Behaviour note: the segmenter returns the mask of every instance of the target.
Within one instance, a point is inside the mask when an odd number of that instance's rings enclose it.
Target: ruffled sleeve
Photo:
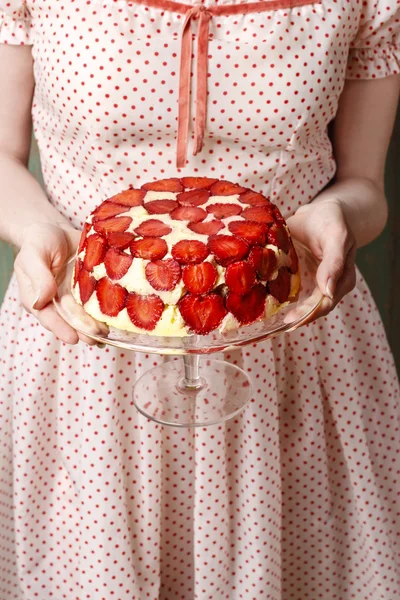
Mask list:
[[[400,0],[365,0],[362,5],[359,27],[357,34],[350,47],[346,77],[350,79],[367,79],[382,78],[400,73]]]
[[[28,9],[25,0],[0,0],[0,43],[4,43],[16,45],[29,45],[33,43],[33,30],[31,17]]]

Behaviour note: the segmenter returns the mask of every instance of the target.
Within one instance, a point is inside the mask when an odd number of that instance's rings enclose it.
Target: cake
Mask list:
[[[262,194],[228,181],[202,177],[184,177],[159,180],[145,184],[139,189],[127,189],[102,202],[89,216],[84,226],[76,258],[72,282],[72,293],[76,301],[94,318],[118,329],[161,336],[181,336],[231,330],[269,317],[295,298],[300,286],[298,258],[288,229],[279,209]]]

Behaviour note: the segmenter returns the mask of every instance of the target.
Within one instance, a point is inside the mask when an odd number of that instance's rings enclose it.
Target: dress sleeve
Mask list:
[[[382,78],[400,73],[400,0],[367,0],[363,2],[358,31],[350,46],[346,77],[350,79],[367,79]]]
[[[26,4],[25,0],[0,0],[0,43],[19,45],[28,45],[32,44],[32,28],[31,17]]]

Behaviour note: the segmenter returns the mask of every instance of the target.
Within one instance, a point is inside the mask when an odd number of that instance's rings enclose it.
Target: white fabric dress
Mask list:
[[[378,311],[360,274],[356,287],[329,316],[294,332],[226,356],[251,374],[255,395],[244,412],[224,425],[195,430],[161,427],[141,416],[132,405],[131,387],[137,377],[163,359],[156,356],[62,344],[21,308],[17,285],[13,277],[0,314],[0,600],[395,600],[400,591],[399,536],[399,391],[395,368]],[[79,229],[88,213],[106,197],[128,186],[178,174],[213,176],[235,181],[270,195],[286,217],[317,194],[334,175],[335,165],[326,129],[335,114],[345,78],[379,78],[399,72],[399,3],[395,0],[324,0],[296,6],[296,0],[277,0],[268,12],[211,17],[208,53],[208,111],[204,149],[194,157],[189,143],[188,165],[178,172],[175,164],[180,43],[183,16],[177,12],[121,0],[0,0],[1,42],[32,45],[36,85],[33,106],[33,119],[49,201]]]

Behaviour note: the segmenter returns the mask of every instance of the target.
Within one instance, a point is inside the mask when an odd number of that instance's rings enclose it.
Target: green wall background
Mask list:
[[[390,344],[394,353],[397,366],[400,371],[400,305],[398,300],[400,296],[400,206],[399,202],[400,186],[399,158],[400,154],[400,111],[399,111],[391,144],[389,151],[387,164],[386,189],[389,205],[389,216],[388,223],[383,233],[372,243],[366,247],[359,250],[357,254],[357,263],[367,282],[374,296],[382,316]],[[0,303],[3,298],[12,269],[13,259],[13,250],[4,243],[0,241]],[[29,168],[38,180],[42,182],[38,149],[33,139]]]

